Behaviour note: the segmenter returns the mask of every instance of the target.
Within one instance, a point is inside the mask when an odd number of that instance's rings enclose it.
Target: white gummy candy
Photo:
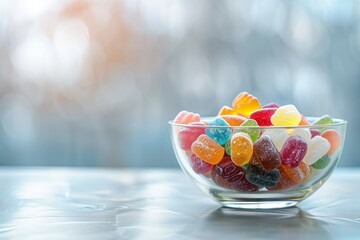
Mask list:
[[[324,138],[320,136],[316,136],[310,140],[308,145],[308,149],[303,161],[306,163],[306,164],[311,165],[314,163],[327,153],[330,148],[330,143]]]

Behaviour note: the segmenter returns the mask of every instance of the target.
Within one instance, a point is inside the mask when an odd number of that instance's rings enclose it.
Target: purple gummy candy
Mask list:
[[[240,180],[244,177],[245,173],[245,170],[241,167],[235,165],[232,161],[230,157],[224,157],[222,161],[218,164],[215,167],[216,173],[224,179],[230,183],[239,181]]]
[[[316,136],[319,136],[321,134],[319,130],[317,129],[310,129],[311,137],[312,138]]]
[[[213,167],[215,165],[212,165],[202,160],[194,154],[192,154],[190,160],[191,158],[191,165],[193,169],[197,174],[201,174],[209,172]]]
[[[280,166],[281,164],[281,159],[276,147],[269,136],[265,135],[260,138],[254,143],[253,152],[253,156],[262,166],[265,170],[269,171],[274,169]]]
[[[282,149],[280,153],[281,160],[283,165],[293,168],[298,166],[301,162],[306,154],[307,148],[308,147],[306,141],[301,137],[296,135],[288,138],[284,144]]]

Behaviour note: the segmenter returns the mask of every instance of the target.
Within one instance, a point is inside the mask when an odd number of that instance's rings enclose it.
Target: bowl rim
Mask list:
[[[332,118],[332,119],[334,123],[330,124],[314,125],[310,125],[288,126],[237,126],[218,126],[200,125],[182,124],[178,123],[174,123],[174,121],[169,119],[168,123],[173,127],[177,127],[196,128],[220,128],[245,129],[300,129],[305,128],[305,129],[309,128],[314,129],[328,128],[340,126],[347,125],[347,121],[342,119],[336,118]],[[312,122],[320,118],[318,117],[306,117],[308,120]],[[210,120],[220,116],[215,116],[213,117],[202,117],[201,120]]]

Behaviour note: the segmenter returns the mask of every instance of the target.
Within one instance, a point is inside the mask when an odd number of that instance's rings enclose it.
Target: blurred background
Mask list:
[[[241,91],[247,91],[258,97],[261,103],[276,102],[282,105],[292,103],[305,115],[320,116],[326,114],[348,120],[348,134],[340,166],[360,166],[360,148],[356,146],[360,133],[359,117],[360,87],[360,2],[351,0],[297,1],[275,0],[262,1],[256,0],[236,1],[198,0],[109,0],[105,1],[85,0],[0,0],[0,165],[135,167],[177,167],[170,141],[168,120],[173,119],[178,112],[184,109],[206,115],[215,115],[222,105],[230,105],[233,98]]]

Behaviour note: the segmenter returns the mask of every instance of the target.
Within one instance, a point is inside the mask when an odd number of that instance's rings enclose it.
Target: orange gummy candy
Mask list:
[[[300,120],[299,126],[307,126],[312,124],[307,120],[305,116],[301,115],[301,122]]]
[[[196,113],[189,112],[184,110],[177,114],[177,115],[174,120],[174,123],[183,124],[189,124],[195,122],[200,122],[200,115]]]
[[[248,119],[242,116],[236,115],[222,115],[221,118],[225,120],[230,126],[239,126]]]
[[[218,114],[218,116],[223,115],[235,115],[237,114],[235,110],[230,107],[226,106],[223,106],[220,110]]]
[[[254,112],[256,110],[261,109],[261,105],[256,97],[246,92],[243,92],[238,95],[237,95],[233,101],[232,105],[237,114],[241,114],[247,117],[249,117],[253,111]]]
[[[197,140],[192,143],[191,149],[194,154],[202,160],[206,162],[214,165],[218,163],[222,160],[223,157],[225,152],[224,148],[211,138],[208,136],[204,134],[203,134],[199,136]]]
[[[337,150],[340,145],[340,137],[339,133],[335,130],[329,129],[331,130],[327,130],[322,133],[321,136],[327,140],[330,144],[330,149],[329,149],[327,154],[330,155],[331,155]]]
[[[249,162],[253,154],[253,143],[251,139],[247,134],[242,132],[238,132],[233,135],[231,139],[231,159],[235,165],[240,166],[241,166]]]
[[[284,166],[282,166],[284,171],[285,171],[289,178],[295,182],[299,183],[305,179],[310,173],[310,169],[308,165],[306,163],[302,162],[301,162],[298,167],[293,168],[282,165]]]

